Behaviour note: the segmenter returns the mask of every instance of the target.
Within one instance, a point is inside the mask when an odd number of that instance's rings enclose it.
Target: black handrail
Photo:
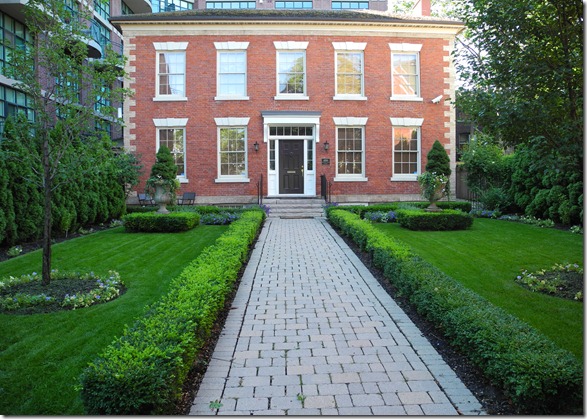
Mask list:
[[[328,181],[325,174],[321,174],[321,194],[322,198],[324,198],[326,203],[331,203],[331,192],[332,182]]]
[[[262,205],[263,201],[263,174],[261,174],[260,177],[259,181],[257,183],[257,195],[258,205]]]

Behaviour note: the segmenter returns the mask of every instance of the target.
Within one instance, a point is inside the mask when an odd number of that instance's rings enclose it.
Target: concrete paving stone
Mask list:
[[[315,365],[314,367],[316,375],[317,374],[334,374],[343,373],[343,366],[340,364],[326,364],[324,365]]]
[[[322,365],[328,365],[328,363],[325,356],[310,356],[312,355],[305,357],[300,357],[300,364],[303,365],[315,365],[313,366]]]
[[[236,410],[251,411],[257,411],[266,410],[269,406],[269,398],[262,398],[252,397],[250,398],[238,398],[236,405]]]
[[[296,408],[292,408],[287,410],[287,415],[290,416],[317,416],[321,415],[321,409]]]
[[[302,403],[297,396],[289,396],[285,397],[272,397],[270,401],[270,408],[273,409],[286,410],[289,414],[291,409],[298,409],[302,407]]]
[[[412,367],[410,363],[406,361],[407,362],[397,362],[387,363],[383,364],[387,372],[398,372],[396,371],[406,372],[413,371]]]
[[[311,408],[321,408],[319,409],[328,408],[332,408],[336,407],[335,399],[334,396],[309,396],[304,399],[304,407]]]
[[[406,414],[405,409],[400,404],[395,406],[374,406],[371,408],[373,415],[378,416],[402,416]]]
[[[319,395],[318,389],[318,385],[316,384],[306,384],[305,381],[302,385],[301,395],[302,394],[305,396],[315,396]]]
[[[242,386],[249,387],[267,386],[270,385],[270,377],[268,376],[261,376],[263,377],[255,376],[244,376],[246,377],[242,377]]]
[[[369,364],[365,363],[351,363],[347,364],[342,364],[342,368],[345,373],[347,372],[349,373],[353,372],[357,373],[361,372],[370,371]]]
[[[389,405],[393,406],[398,405],[403,405],[403,404],[400,400],[397,394],[397,392],[382,392],[380,393],[385,403],[385,405]]]
[[[330,376],[329,374],[321,373],[315,373],[317,374],[312,374],[303,376],[301,377],[303,384],[330,384],[331,382]]]
[[[426,404],[420,406],[425,415],[433,415],[437,416],[448,415],[458,415],[458,413],[454,407],[450,404]]]
[[[253,377],[257,376],[257,367],[233,367],[230,372],[231,376],[242,377]]]
[[[315,370],[314,371],[314,366],[310,365],[301,365],[299,366],[288,366],[287,369],[286,374],[289,375],[299,375],[314,374]]]
[[[330,395],[334,396],[339,395],[348,395],[349,391],[347,385],[343,384],[337,384],[323,383],[318,386],[318,390],[320,395]]]
[[[273,384],[269,386],[262,386],[254,388],[254,396],[257,397],[286,397],[286,386],[278,386]]]
[[[361,407],[366,407],[386,405],[381,395],[377,394],[366,394],[358,395],[350,395],[354,406]]]
[[[401,402],[405,405],[416,404],[420,405],[421,404],[433,403],[433,401],[427,392],[398,392],[397,395]]]
[[[347,384],[348,390],[350,395],[356,395],[365,394],[365,390],[361,382],[357,382],[355,383],[351,383]]]
[[[245,360],[244,367],[268,367],[272,366],[272,358],[249,358]]]
[[[224,389],[223,399],[233,399],[246,398],[250,398],[254,397],[254,393],[255,387],[250,386],[246,387],[228,387]]]
[[[360,378],[359,374],[355,372],[351,372],[349,373],[333,373],[331,376],[332,383],[336,384],[339,383],[357,383],[361,381]]]

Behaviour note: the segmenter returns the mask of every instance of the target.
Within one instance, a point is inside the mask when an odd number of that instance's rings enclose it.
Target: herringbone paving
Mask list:
[[[424,415],[485,415],[480,404],[402,310],[386,292],[352,251],[323,218],[310,219],[267,219],[245,271],[231,310],[191,409],[191,415]]]

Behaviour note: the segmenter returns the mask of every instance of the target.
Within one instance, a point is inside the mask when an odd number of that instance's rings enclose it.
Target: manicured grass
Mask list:
[[[151,304],[168,291],[168,283],[206,247],[212,244],[228,227],[202,225],[191,231],[179,233],[125,233],[122,227],[75,239],[53,246],[53,267],[62,270],[92,271],[99,273],[117,270],[128,289],[124,295],[108,303],[71,311],[30,315],[0,315],[0,413],[12,415],[82,415],[84,410],[77,389],[82,369],[122,332],[126,324],[130,325]],[[40,271],[41,255],[38,251],[0,263],[0,277]]]
[[[381,230],[409,245],[414,252],[469,288],[537,329],[561,347],[570,351],[582,361],[583,357],[583,303],[528,291],[513,281],[524,268],[533,271],[550,268],[554,263],[578,263],[583,266],[583,236],[559,230],[497,220],[475,219],[472,229],[460,231],[412,231],[402,228],[397,224],[374,224]]]

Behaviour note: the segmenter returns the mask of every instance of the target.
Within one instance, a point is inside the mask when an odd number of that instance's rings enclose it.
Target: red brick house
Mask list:
[[[263,178],[262,195],[272,197],[321,196],[321,175],[331,183],[332,200],[339,202],[370,202],[418,199],[420,190],[416,177],[425,169],[427,153],[436,139],[443,143],[455,167],[455,111],[449,100],[454,97],[454,72],[451,55],[455,36],[463,28],[461,23],[427,16],[401,17],[373,11],[289,10],[213,10],[209,9],[115,17],[110,20],[123,31],[129,78],[127,86],[135,93],[125,106],[125,147],[140,154],[147,176],[159,145],[166,144],[174,154],[183,191],[196,191],[198,203],[256,203],[259,181]],[[143,192],[144,181],[137,190]]]

